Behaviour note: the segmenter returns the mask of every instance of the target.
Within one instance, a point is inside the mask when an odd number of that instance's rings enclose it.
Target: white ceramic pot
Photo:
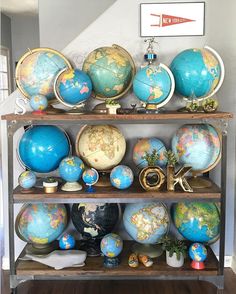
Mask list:
[[[106,105],[107,110],[108,108],[108,113],[111,114],[116,114],[117,112],[117,108],[118,110],[121,106],[118,104],[116,105]]]
[[[176,254],[175,252],[171,258],[169,255],[169,251],[166,251],[166,261],[169,266],[177,268],[180,267],[182,267],[184,263],[184,258],[182,254],[181,253],[180,260],[178,260]]]

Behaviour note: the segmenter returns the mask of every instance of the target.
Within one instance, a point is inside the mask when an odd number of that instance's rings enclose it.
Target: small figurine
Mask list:
[[[99,178],[99,175],[96,169],[92,168],[90,169],[88,169],[84,170],[83,175],[82,173],[82,178],[85,183],[87,187],[85,191],[86,192],[91,193],[95,192],[95,189],[92,187],[98,182]]]
[[[45,109],[46,109],[48,105],[48,101],[46,97],[42,95],[38,94],[39,95],[35,95],[30,98],[30,105],[33,110],[32,114],[39,115],[47,114],[46,113]]]
[[[194,243],[190,246],[189,251],[189,255],[192,260],[191,265],[192,268],[198,270],[204,269],[205,268],[204,261],[206,260],[207,256],[207,250],[205,246],[203,244],[199,243]]]
[[[24,193],[28,193],[32,191],[31,188],[35,185],[36,181],[36,176],[34,172],[30,171],[25,171],[21,173],[18,179],[18,181],[19,185],[23,188],[22,191]]]
[[[129,257],[128,261],[128,265],[133,268],[137,268],[139,266],[139,262],[138,257],[136,253],[132,253]]]
[[[75,238],[71,235],[67,233],[63,234],[61,238],[59,240],[59,245],[60,249],[64,250],[73,249],[75,246]]]
[[[153,264],[153,260],[149,257],[147,255],[143,255],[139,254],[138,257],[139,261],[146,267],[151,267]]]
[[[47,177],[45,181],[43,181],[44,192],[47,193],[56,193],[57,191],[58,185],[58,181],[55,181],[57,180],[53,177]]]

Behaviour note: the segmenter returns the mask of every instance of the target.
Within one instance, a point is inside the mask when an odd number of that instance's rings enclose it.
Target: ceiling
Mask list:
[[[0,0],[0,4],[1,10],[2,12],[8,15],[17,14],[30,15],[34,15],[38,14],[38,0]]]

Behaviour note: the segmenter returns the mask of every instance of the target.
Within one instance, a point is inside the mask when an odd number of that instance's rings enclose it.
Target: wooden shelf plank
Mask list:
[[[217,271],[218,261],[209,246],[208,251],[208,257],[205,263],[205,269],[200,271],[192,269],[190,266],[190,259],[187,258],[183,267],[176,269],[167,265],[165,259],[165,254],[163,254],[158,258],[154,259],[153,267],[147,268],[142,265],[135,269],[128,266],[128,257],[131,252],[131,247],[134,241],[124,241],[124,248],[121,255],[121,262],[119,266],[112,269],[108,269],[103,266],[103,257],[88,257],[86,260],[86,265],[81,268],[68,268],[60,270],[56,270],[40,263],[32,261],[28,261],[18,260],[16,270],[17,275],[22,276],[46,276],[51,277],[56,276],[67,279],[76,275],[78,279],[84,279],[88,278],[92,279],[96,279],[96,277],[104,277],[112,279],[112,277],[118,278],[120,277],[131,278],[136,276],[140,277],[150,277],[154,278],[160,276],[174,276],[176,277],[181,276],[185,277],[188,276],[192,277],[202,275],[200,276],[206,275],[210,276],[217,275]],[[24,252],[20,255],[24,255]]]
[[[109,202],[126,203],[145,202],[156,200],[202,200],[219,200],[221,196],[221,191],[219,187],[212,182],[212,186],[209,188],[199,189],[195,189],[193,193],[188,193],[183,191],[179,189],[177,191],[171,192],[165,190],[148,192],[143,190],[139,183],[136,180],[133,185],[129,189],[123,190],[119,190],[112,187],[95,187],[96,190],[95,193],[89,193],[85,192],[85,188],[83,186],[83,190],[75,192],[65,192],[60,189],[60,186],[56,193],[48,194],[44,193],[43,189],[39,188],[35,188],[29,193],[23,193],[19,185],[14,191],[13,196],[14,202],[18,203],[29,202],[48,202],[46,203],[55,202],[69,203],[78,202]]]

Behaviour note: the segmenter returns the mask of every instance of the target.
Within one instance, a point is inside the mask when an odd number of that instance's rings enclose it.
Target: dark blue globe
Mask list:
[[[36,172],[43,173],[47,173],[53,171],[57,169],[62,159],[68,155],[70,151],[70,144],[68,139],[65,133],[59,128],[55,126],[34,126],[28,129],[22,137],[19,143],[19,155],[20,159],[25,166],[29,169]]]

